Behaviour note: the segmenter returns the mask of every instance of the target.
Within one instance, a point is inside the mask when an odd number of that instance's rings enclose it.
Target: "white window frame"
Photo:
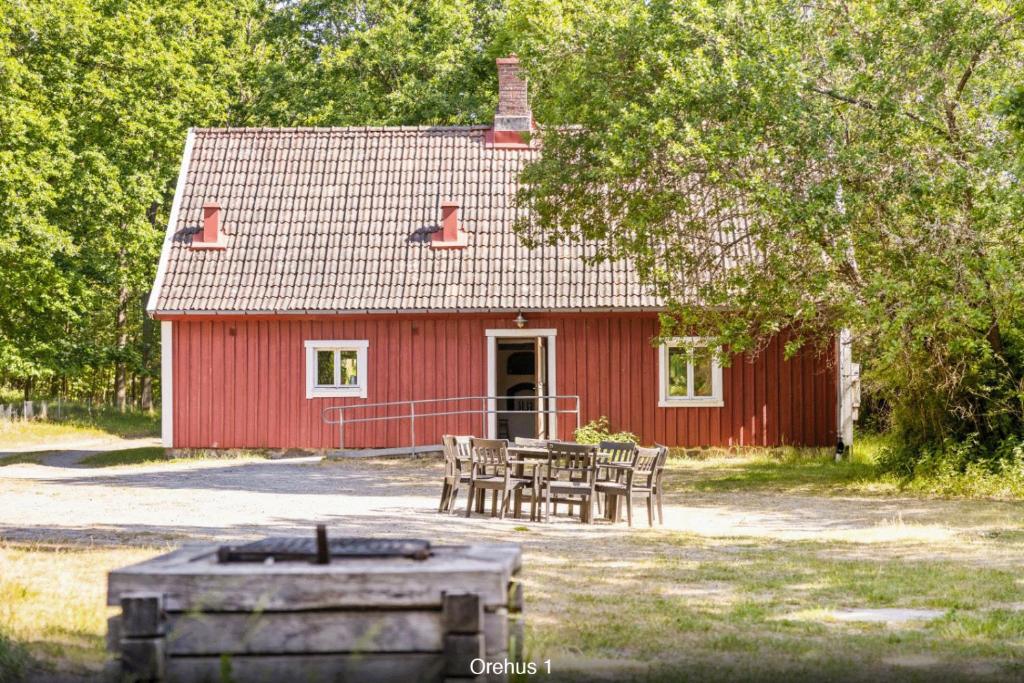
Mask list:
[[[306,360],[306,399],[329,397],[349,397],[366,398],[368,381],[367,374],[367,364],[368,340],[305,340]],[[351,385],[317,386],[317,353],[321,351],[355,351],[357,355],[357,370],[358,384]],[[335,366],[337,374],[339,366],[337,362]]]
[[[681,337],[668,339],[659,346],[659,407],[723,407],[723,374],[719,356],[719,350],[713,350],[712,357],[712,395],[704,397],[681,397],[669,395],[669,348],[690,347],[708,347],[706,338],[698,337]],[[693,391],[693,365],[691,361],[687,365],[688,380],[687,385],[689,391]]]

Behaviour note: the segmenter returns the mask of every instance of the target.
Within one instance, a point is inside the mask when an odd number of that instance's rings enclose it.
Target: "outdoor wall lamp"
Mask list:
[[[520,311],[514,320],[514,321],[518,328],[522,329],[527,322],[527,320]]]

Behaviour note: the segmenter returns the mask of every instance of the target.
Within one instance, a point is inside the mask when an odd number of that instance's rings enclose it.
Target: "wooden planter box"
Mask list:
[[[126,675],[145,681],[363,681],[390,682],[475,680],[473,659],[495,662],[516,661],[522,657],[522,585],[513,579],[521,564],[521,550],[514,543],[435,547],[429,559],[336,559],[325,565],[296,562],[218,564],[216,545],[192,545],[109,573],[108,605],[122,607],[122,614],[110,619],[107,644],[119,655]],[[501,675],[478,680],[503,680]]]

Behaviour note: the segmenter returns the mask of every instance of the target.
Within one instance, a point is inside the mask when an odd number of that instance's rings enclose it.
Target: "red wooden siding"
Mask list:
[[[327,406],[487,394],[487,328],[514,328],[510,316],[483,315],[437,316],[426,315],[295,318],[232,318],[176,319],[173,323],[174,446],[178,447],[333,448],[338,444],[337,427],[321,423],[321,410]],[[776,339],[752,362],[738,356],[723,371],[723,408],[658,408],[658,352],[649,341],[658,333],[655,314],[532,315],[529,327],[556,329],[557,393],[580,395],[583,422],[607,415],[613,428],[633,431],[646,443],[657,442],[675,446],[830,445],[835,441],[835,373],[829,357],[805,352],[790,360],[783,359],[784,339]],[[311,339],[368,339],[368,398],[305,398],[305,341]],[[405,446],[410,442],[407,419],[349,424],[345,434],[346,447]],[[417,444],[438,444],[442,433],[482,434],[484,422],[479,414],[417,419]],[[349,412],[349,418],[406,414],[406,407]],[[574,420],[568,414],[559,417],[560,437],[570,438]],[[479,402],[437,404],[439,409],[478,409]]]

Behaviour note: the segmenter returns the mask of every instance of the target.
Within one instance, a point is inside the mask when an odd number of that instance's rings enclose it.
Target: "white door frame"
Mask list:
[[[557,330],[552,328],[537,328],[533,329],[485,329],[487,341],[487,396],[496,396],[496,356],[498,338],[529,338],[542,337],[547,339],[547,395],[557,395],[556,358],[556,343]],[[487,403],[488,408],[487,423],[487,438],[496,438],[497,428],[496,400],[488,398]],[[548,428],[549,438],[557,438],[557,413],[548,413]],[[557,406],[557,400],[550,403]],[[557,408],[547,408],[552,411]]]

